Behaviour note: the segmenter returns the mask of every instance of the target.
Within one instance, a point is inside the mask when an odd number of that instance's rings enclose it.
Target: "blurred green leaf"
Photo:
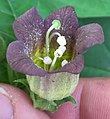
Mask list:
[[[98,18],[89,18],[79,19],[80,24],[83,25],[91,23],[99,23],[103,28],[105,37],[105,41],[102,45],[98,45],[93,47],[89,49],[87,53],[83,56],[85,56],[85,67],[81,75],[83,77],[97,77],[108,76],[106,77],[110,76],[110,24],[109,26],[110,22],[110,17],[100,18],[100,17]]]
[[[68,1],[72,3],[72,4],[75,8],[78,15],[78,17],[98,17],[101,16],[99,17],[103,16],[101,17],[106,16],[110,16],[110,0],[70,0]],[[67,1],[69,0],[67,0],[65,0]]]
[[[16,39],[12,28],[13,21],[19,16],[32,7],[36,7],[37,9],[43,17],[44,18],[53,11],[59,8],[67,5],[71,5],[75,6],[75,8],[78,14],[78,16],[82,17],[95,16],[103,16],[108,15],[110,14],[110,10],[108,9],[109,3],[109,1],[107,0],[103,1],[95,0],[90,1],[86,0],[81,1],[73,0],[75,1],[69,0],[53,0],[55,1],[47,0],[46,1],[42,0],[0,0],[0,82],[10,83],[12,84],[14,79],[15,80],[21,78],[25,78],[25,75],[23,75],[12,70],[9,66],[6,61],[6,49],[9,43],[10,43]],[[109,17],[107,18],[85,18],[79,19],[81,25],[83,25],[89,23],[96,22],[102,25],[104,29],[105,35],[105,42],[104,44],[100,46],[96,46],[90,49],[85,56],[85,67],[81,75],[81,76],[85,77],[94,76],[110,76],[110,64],[109,66],[110,57],[109,52],[110,54],[110,34],[109,36],[110,31],[109,22],[110,24],[110,19]],[[81,6],[80,4],[81,2]]]
[[[3,38],[0,36],[0,61],[1,61],[5,58],[4,54],[6,53],[6,44]]]
[[[0,62],[0,82],[9,83],[7,71],[7,66],[6,68],[7,64],[5,61],[1,61],[3,62]]]
[[[30,91],[28,83],[26,79],[16,79],[18,80],[14,80],[15,86],[21,88],[22,89],[26,89],[28,93]]]
[[[32,5],[34,6],[36,6],[41,14],[42,14],[43,17],[45,17],[50,13],[55,10],[60,8],[64,6],[74,6],[75,9],[77,13],[78,17],[93,17],[110,16],[110,0],[91,0],[93,1],[89,0],[31,0],[32,1],[30,2],[30,0],[27,0],[29,1],[31,5],[33,4],[31,2],[35,3],[35,4]],[[25,0],[24,1],[25,3]]]
[[[102,16],[110,16],[110,0],[53,0],[55,1],[51,0],[37,0],[37,7],[40,11],[44,17],[46,16],[53,11],[61,7],[66,6],[74,6],[75,9],[77,13],[78,17],[94,17],[99,16],[97,17]]]

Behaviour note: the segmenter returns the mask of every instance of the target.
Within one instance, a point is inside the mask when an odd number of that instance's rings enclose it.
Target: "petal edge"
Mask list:
[[[94,23],[90,24],[83,26],[79,28],[78,28],[76,36],[76,42],[75,49],[77,54],[81,54],[85,52],[85,50],[86,52],[88,48],[93,46],[97,44],[102,44],[104,41],[104,35],[102,27],[98,24],[97,23]]]
[[[80,73],[82,70],[84,66],[84,59],[82,55],[77,55],[79,56],[76,56],[74,60],[71,61],[61,68],[61,69],[54,71],[55,73],[62,72],[66,72],[74,74],[80,74]]]
[[[44,36],[45,38],[45,32],[44,21],[43,19],[39,14],[35,8],[32,8],[25,13],[16,19],[13,24],[14,31],[17,38],[17,39],[21,41],[22,40],[25,44],[26,47],[27,45],[27,49],[30,49],[30,53],[29,51],[30,54],[32,49],[33,53],[35,51],[37,47],[42,47],[44,45],[45,41]]]
[[[35,76],[41,76],[41,77],[45,76],[47,72],[34,64],[30,58],[28,56],[25,51],[23,42],[21,41],[16,41],[12,42],[8,47],[7,52],[7,60],[11,67],[13,69],[18,72],[19,72],[30,75]]]

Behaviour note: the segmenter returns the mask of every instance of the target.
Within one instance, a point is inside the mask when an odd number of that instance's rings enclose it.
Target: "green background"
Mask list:
[[[110,16],[110,0],[62,0],[0,0],[0,82],[10,83],[12,84],[14,80],[25,77],[24,75],[16,72],[12,70],[9,66],[6,61],[6,50],[9,43],[15,40],[15,36],[13,32],[12,25],[14,20],[19,16],[32,7],[35,6],[42,16],[44,18],[52,12],[57,9],[68,5],[74,6],[78,16],[80,25],[84,25],[90,23],[99,23],[103,28],[105,36],[105,40],[104,44],[92,47],[88,51],[84,56],[85,60],[85,67],[81,74],[81,77],[106,77],[110,76]]]

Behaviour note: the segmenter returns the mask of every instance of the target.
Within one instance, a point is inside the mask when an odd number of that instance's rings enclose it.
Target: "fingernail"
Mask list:
[[[13,107],[11,101],[8,96],[9,96],[7,92],[2,88],[0,86],[0,119],[13,119]]]

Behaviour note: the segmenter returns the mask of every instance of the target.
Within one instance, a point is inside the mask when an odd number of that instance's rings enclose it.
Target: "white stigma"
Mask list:
[[[59,46],[57,50],[54,52],[54,56],[61,57],[62,57],[62,56],[66,50],[66,47],[64,46]]]
[[[66,40],[64,36],[59,36],[57,39],[58,44],[61,46],[67,45],[66,44]]]
[[[62,67],[68,63],[68,61],[67,60],[63,60],[61,64],[62,66]]]
[[[52,59],[48,56],[44,57],[44,61],[43,59],[44,64],[48,65],[52,63]]]

